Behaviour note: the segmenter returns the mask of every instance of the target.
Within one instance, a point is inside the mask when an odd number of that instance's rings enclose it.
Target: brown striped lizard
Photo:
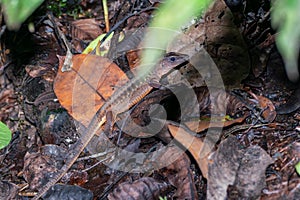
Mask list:
[[[118,88],[113,94],[96,113],[93,117],[87,129],[86,133],[82,134],[81,138],[76,142],[70,153],[63,166],[51,179],[51,180],[44,185],[33,199],[33,200],[37,200],[49,190],[54,184],[60,180],[78,158],[80,154],[83,150],[88,144],[95,134],[101,127],[106,121],[106,113],[111,110],[115,107],[117,107],[115,115],[121,114],[127,110],[138,102],[144,97],[153,89],[154,85],[158,86],[160,81],[163,76],[168,74],[171,70],[180,65],[187,62],[189,58],[187,55],[174,53],[167,53],[154,67],[152,71],[148,74],[142,77],[136,77],[127,82],[123,87]]]

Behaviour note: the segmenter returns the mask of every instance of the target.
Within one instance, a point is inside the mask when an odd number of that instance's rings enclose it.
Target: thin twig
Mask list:
[[[65,45],[66,49],[66,54],[65,59],[63,65],[61,69],[62,72],[71,71],[72,67],[72,59],[73,55],[71,51],[71,46],[69,42],[67,40],[65,36],[59,28],[55,25],[56,23],[54,17],[52,13],[50,13],[49,12],[48,17],[52,23],[57,32],[59,36],[63,41]]]
[[[106,28],[106,32],[109,32],[110,28],[109,20],[108,11],[107,0],[102,0],[102,3],[104,12],[105,24]]]

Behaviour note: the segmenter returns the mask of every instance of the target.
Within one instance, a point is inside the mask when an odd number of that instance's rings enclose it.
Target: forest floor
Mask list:
[[[220,70],[227,91],[210,89],[203,81],[203,75],[195,75],[195,70],[190,71],[191,63],[185,64],[176,70],[183,77],[187,79],[198,101],[197,107],[189,101],[184,104],[188,110],[183,110],[181,104],[171,89],[155,88],[135,106],[131,110],[131,117],[140,127],[149,124],[149,113],[161,113],[150,107],[156,103],[164,106],[168,117],[166,122],[156,136],[151,136],[125,120],[115,124],[108,120],[108,125],[102,129],[108,135],[106,139],[101,139],[101,135],[95,136],[87,151],[82,152],[82,156],[88,156],[100,151],[107,153],[97,158],[88,157],[75,163],[54,190],[49,191],[44,199],[67,199],[73,197],[77,199],[147,199],[223,199],[300,199],[299,187],[300,179],[294,166],[299,162],[300,150],[299,138],[300,124],[300,92],[298,84],[290,82],[286,76],[283,62],[275,43],[276,32],[272,28],[270,22],[270,0],[258,0],[256,1],[244,1],[239,5],[226,5],[222,3],[212,9],[200,20],[186,30],[186,34],[204,47]],[[28,21],[17,32],[5,31],[0,40],[1,53],[0,68],[0,120],[6,124],[12,132],[12,139],[9,145],[0,151],[0,199],[28,199],[58,171],[73,145],[80,137],[80,132],[95,112],[89,112],[83,104],[90,96],[82,89],[75,91],[72,85],[75,76],[60,72],[62,65],[61,56],[66,55],[66,48],[58,29],[66,36],[73,54],[80,54],[90,42],[107,31],[101,1],[83,0],[81,1],[67,1],[67,5],[59,6],[49,0],[30,17],[36,26],[34,32],[28,32]],[[143,28],[148,26],[154,11],[161,5],[155,1],[141,0],[115,0],[108,3],[110,25],[115,29],[115,35],[129,32],[134,34]],[[116,66],[128,72],[137,65],[139,58],[139,44],[128,46],[110,45],[107,56],[116,63],[107,65],[110,73],[116,76],[119,71]],[[115,145],[130,152],[146,154],[142,163],[126,158],[115,160],[115,147],[102,145],[109,139]],[[104,58],[88,61],[93,56],[88,55],[73,63],[88,68],[93,66],[89,73],[97,75],[101,63],[106,64],[110,62]],[[226,116],[222,118],[222,126],[217,122],[208,125],[207,119],[214,120],[212,114],[221,110],[226,100]],[[202,158],[199,152],[207,140],[214,142],[210,153]],[[108,78],[103,81],[103,85],[113,90],[103,96],[109,97],[116,86],[117,81]],[[74,100],[76,94],[80,101],[79,108],[75,113]],[[167,81],[177,83],[176,76],[171,74]],[[200,112],[201,120],[195,120],[195,110]],[[166,164],[164,159],[169,159],[177,154],[173,162]],[[54,18],[50,19],[46,12],[53,11]],[[114,36],[110,41],[118,43],[118,38]],[[103,88],[94,88],[94,93],[104,90]],[[194,137],[193,143],[188,143],[189,137]],[[103,101],[91,109],[101,107]],[[218,137],[215,141],[213,135],[217,132]],[[170,148],[160,155],[166,146]],[[120,169],[120,165],[128,170],[115,170]]]

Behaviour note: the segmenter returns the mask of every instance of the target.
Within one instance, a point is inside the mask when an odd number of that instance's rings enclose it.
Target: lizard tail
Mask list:
[[[80,154],[90,141],[93,137],[99,128],[103,125],[106,120],[104,112],[103,112],[101,108],[93,118],[88,128],[88,131],[76,142],[74,147],[73,149],[62,168],[61,168],[57,174],[55,174],[47,184],[43,186],[37,194],[32,200],[37,200],[42,196],[57,182],[61,179],[68,170],[74,163],[76,161]]]

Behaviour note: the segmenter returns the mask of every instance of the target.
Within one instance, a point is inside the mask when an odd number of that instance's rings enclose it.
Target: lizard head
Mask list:
[[[162,76],[167,74],[173,69],[179,66],[188,62],[189,58],[189,56],[185,54],[183,54],[177,53],[171,52],[165,55],[160,62],[159,67],[156,72],[159,77],[163,77]]]

